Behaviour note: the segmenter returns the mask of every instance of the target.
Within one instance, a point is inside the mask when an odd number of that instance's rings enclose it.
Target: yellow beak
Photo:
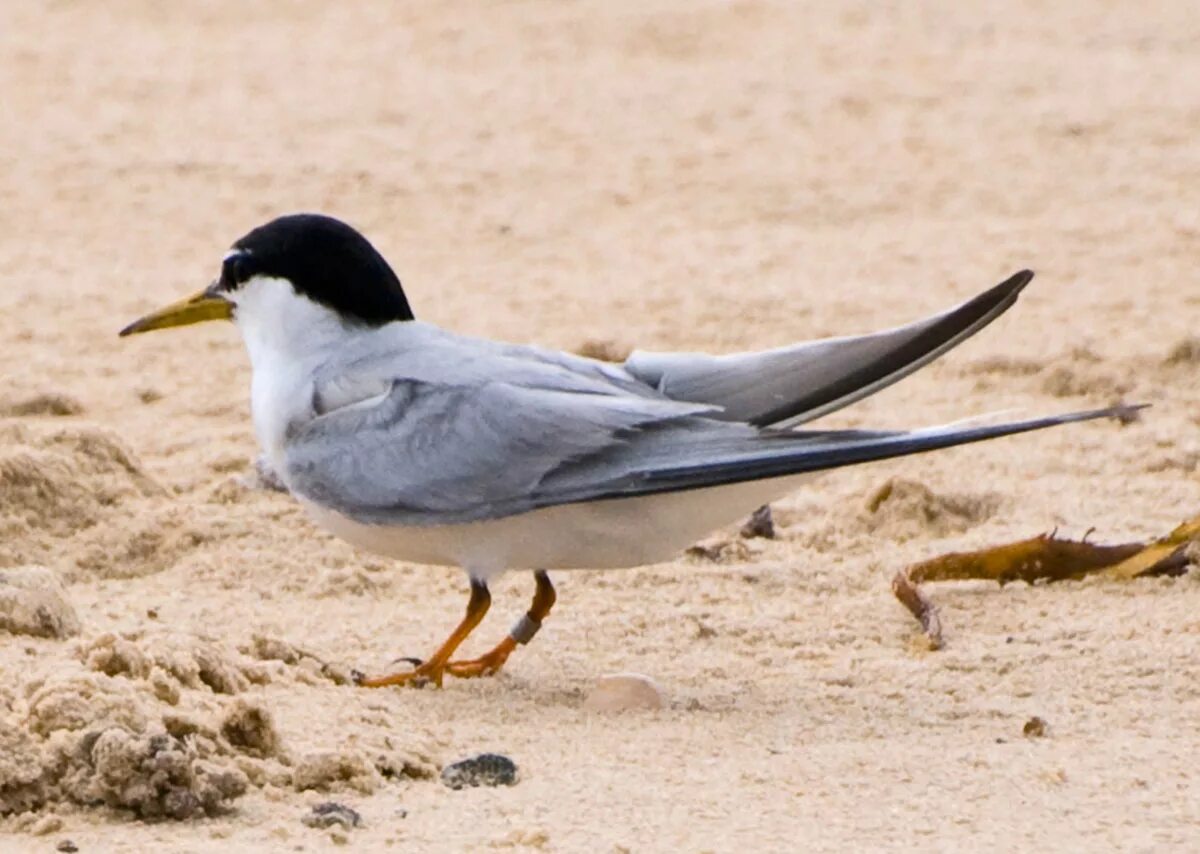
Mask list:
[[[214,285],[198,293],[149,314],[133,322],[120,331],[120,337],[154,330],[189,325],[212,320],[233,319],[233,304],[220,296]]]

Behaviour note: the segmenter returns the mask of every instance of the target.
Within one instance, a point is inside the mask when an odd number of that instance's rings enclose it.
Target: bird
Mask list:
[[[356,676],[363,687],[442,685],[445,675],[467,678],[496,674],[517,647],[532,641],[557,599],[549,571],[629,568],[667,560],[709,533],[797,489],[819,472],[1097,418],[1126,416],[1131,407],[1119,406],[1003,423],[963,422],[911,430],[817,430],[801,426],[898,381],[975,334],[1010,308],[1034,275],[1025,269],[942,314],[871,334],[815,340],[763,351],[723,354],[635,351],[621,363],[459,334],[416,319],[396,272],[361,232],[339,219],[313,212],[282,215],[246,233],[224,254],[218,275],[204,290],[128,324],[120,336],[216,320],[232,320],[241,332],[252,371],[250,395],[253,423],[265,462],[320,527],[361,549],[396,559],[465,569],[470,589],[465,615],[430,656],[378,677]],[[489,611],[489,581],[509,570],[532,571],[536,590],[530,607],[495,647],[475,659],[455,659],[458,648]]]

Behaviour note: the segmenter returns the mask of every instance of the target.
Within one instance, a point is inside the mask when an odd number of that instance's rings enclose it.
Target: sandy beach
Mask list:
[[[888,588],[892,574],[912,561],[1050,532],[1108,542],[1154,537],[1200,512],[1200,24],[1188,2],[1015,4],[705,2],[575,3],[88,3],[5,0],[0,22],[0,851],[167,851],[665,851],[1196,851],[1200,842],[1200,576],[1026,586],[963,582],[935,587],[948,643],[932,653]],[[208,284],[232,240],[276,214],[308,210],[336,215],[362,230],[397,269],[418,318],[471,334],[585,352],[669,349],[728,352],[900,325],[963,301],[1026,266],[1038,277],[997,324],[914,376],[818,423],[834,427],[907,428],[987,413],[1048,414],[1125,402],[1152,404],[1135,423],[1096,422],[832,473],[775,505],[776,540],[716,532],[714,553],[629,571],[560,573],[558,603],[540,635],[495,679],[447,682],[443,690],[364,690],[347,683],[351,668],[378,672],[399,656],[425,656],[460,617],[468,586],[462,572],[366,555],[316,529],[291,497],[256,485],[247,360],[237,331],[226,323],[118,340],[124,323]],[[597,714],[582,707],[597,678],[622,671],[649,675],[667,697],[662,711]],[[515,786],[450,790],[438,778],[444,764],[483,752],[504,753],[520,768]],[[515,572],[493,585],[494,609],[465,651],[487,650],[527,606],[531,579]],[[326,800],[356,809],[360,828],[309,828],[301,818]],[[1042,738],[1022,734],[1033,716],[1047,722]]]

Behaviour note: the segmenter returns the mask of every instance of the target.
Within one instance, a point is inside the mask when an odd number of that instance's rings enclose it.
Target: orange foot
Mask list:
[[[463,620],[447,640],[427,662],[416,659],[404,659],[414,665],[414,669],[375,677],[368,677],[356,671],[351,675],[356,685],[369,688],[393,686],[421,687],[431,684],[441,688],[445,673],[461,678],[473,678],[493,675],[500,671],[517,645],[528,643],[537,632],[556,599],[555,592],[546,572],[539,570],[534,573],[537,586],[533,602],[529,610],[513,627],[508,635],[488,653],[476,659],[456,661],[449,660],[461,643],[478,624],[486,613],[490,604],[490,595],[484,582],[472,579],[470,600]]]
[[[444,674],[451,665],[443,664],[439,666],[434,662],[421,663],[417,660],[412,660],[417,666],[411,670],[392,673],[376,677],[369,677],[358,671],[353,671],[351,675],[355,684],[361,687],[375,688],[391,686],[424,687],[431,684],[437,687],[442,687]]]
[[[457,678],[473,678],[489,676],[493,675],[500,671],[517,644],[511,637],[507,637],[486,654],[475,659],[449,662],[446,666],[446,671]]]
[[[426,662],[413,659],[407,659],[415,665],[414,669],[371,678],[356,672],[351,676],[358,686],[374,688],[397,685],[402,686],[421,687],[430,684],[441,687],[448,662],[461,643],[477,626],[489,609],[491,598],[485,582],[471,578],[471,594],[464,617],[448,638]]]

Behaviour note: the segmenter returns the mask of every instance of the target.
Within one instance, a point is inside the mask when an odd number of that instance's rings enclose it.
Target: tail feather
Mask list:
[[[766,445],[759,444],[743,453],[725,453],[712,460],[694,464],[654,467],[612,484],[601,494],[592,493],[591,498],[612,498],[713,487],[726,484],[791,476],[893,458],[1033,431],[1055,426],[1103,418],[1127,419],[1144,406],[1117,406],[1107,408],[993,425],[959,426],[949,425],[906,432],[876,433],[856,431],[795,434],[785,431],[775,434]]]

